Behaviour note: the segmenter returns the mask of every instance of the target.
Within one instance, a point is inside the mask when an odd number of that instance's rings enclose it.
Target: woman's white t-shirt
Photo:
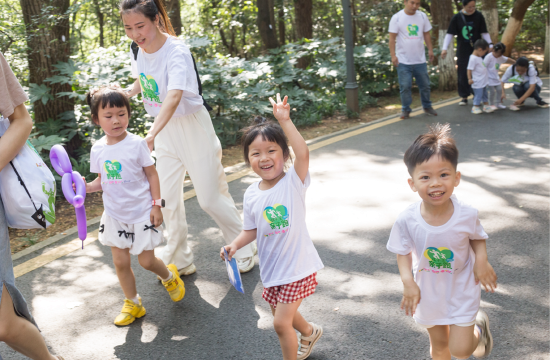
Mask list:
[[[488,86],[500,86],[501,84],[498,72],[501,64],[505,64],[508,59],[508,57],[502,55],[498,58],[494,57],[493,53],[489,53],[489,54],[485,56],[484,60],[488,73]]]
[[[264,288],[288,284],[302,279],[316,272],[324,267],[309,235],[305,220],[305,195],[310,182],[309,171],[303,184],[292,165],[285,176],[272,188],[264,191],[259,189],[259,182],[250,185],[245,193],[243,202],[244,222],[244,230],[250,230],[257,229],[257,239],[259,262],[261,278]]]
[[[432,28],[428,18],[425,13],[417,10],[414,15],[408,15],[402,10],[392,16],[389,26],[389,33],[397,33],[396,44],[396,53],[399,63],[410,65],[417,64],[426,64],[424,40],[424,33],[429,32]]]
[[[513,72],[513,66],[508,67],[502,77],[501,81],[505,83],[510,83],[520,85],[527,82],[531,85],[536,84],[542,87],[543,84],[541,79],[537,75],[537,71],[531,63],[526,73],[522,75],[518,75],[517,71]]]
[[[450,220],[444,225],[435,227],[426,223],[420,212],[421,201],[413,204],[400,214],[392,229],[387,245],[387,249],[395,254],[406,255],[412,252],[414,278],[421,291],[421,299],[418,305],[414,318],[418,323],[425,325],[446,325],[468,323],[474,321],[479,308],[480,300],[480,284],[476,285],[473,270],[475,259],[475,254],[470,245],[470,240],[482,240],[488,238],[478,218],[478,211],[474,208],[461,202],[453,194],[451,198],[454,208],[454,212]]]
[[[132,76],[140,81],[143,103],[148,114],[154,117],[158,115],[168,92],[172,90],[183,90],[183,96],[173,116],[183,116],[195,113],[203,107],[203,99],[199,94],[197,78],[189,48],[180,40],[170,36],[161,48],[154,53],[149,54],[139,48],[136,62],[130,49],[130,53],[132,68]]]
[[[485,88],[488,84],[488,72],[485,64],[483,58],[477,56],[472,54],[469,59],[469,64],[468,62],[467,70],[472,70],[472,79],[473,81],[472,88],[477,89],[481,89]]]
[[[149,220],[152,206],[152,197],[148,180],[143,169],[154,164],[145,139],[128,132],[126,137],[115,145],[107,145],[104,137],[96,142],[92,148],[90,158],[90,172],[101,174],[101,184],[103,192],[104,211],[111,217],[123,223],[133,224]]]

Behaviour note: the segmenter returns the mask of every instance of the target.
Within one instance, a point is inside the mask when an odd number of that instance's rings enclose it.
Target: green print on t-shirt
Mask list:
[[[410,24],[407,26],[407,30],[409,34],[409,36],[418,36],[418,32],[419,28],[418,25],[414,24]]]
[[[473,27],[471,26],[465,25],[462,30],[462,34],[465,40],[470,40],[469,33],[471,33],[473,31]]]
[[[513,76],[514,77],[509,78],[508,82],[515,84],[519,84],[518,85],[523,83],[523,80],[521,76],[517,75]]]
[[[158,103],[162,103],[158,97],[159,93],[158,85],[152,76],[141,73],[139,77],[140,82],[144,97],[149,100]]]
[[[279,204],[274,204],[276,205],[265,207],[263,214],[264,219],[270,224],[271,229],[281,229],[289,226],[288,219],[288,212],[287,208],[283,205]]]
[[[454,260],[454,256],[453,252],[449,249],[445,247],[436,248],[434,247],[429,247],[425,250],[424,255],[429,261],[429,266],[433,268],[437,268],[439,269],[444,268],[451,269],[452,267],[450,263]]]
[[[48,196],[48,203],[49,209],[43,211],[44,215],[46,219],[50,224],[54,224],[56,219],[55,214],[55,205],[56,187],[56,183],[54,180],[53,185],[53,189],[47,190],[46,187],[46,183],[42,182],[42,190],[44,194]]]
[[[121,179],[120,171],[121,172],[122,171],[122,167],[120,163],[119,162],[115,160],[111,161],[107,159],[104,163],[104,168],[107,174],[107,178],[108,180]]]

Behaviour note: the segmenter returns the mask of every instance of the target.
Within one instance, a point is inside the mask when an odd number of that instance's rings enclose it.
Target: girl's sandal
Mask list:
[[[313,331],[311,335],[307,337],[305,337],[299,334],[298,339],[299,345],[297,357],[297,360],[301,360],[305,359],[309,357],[315,344],[323,334],[323,328],[319,325],[313,323],[309,323],[312,325]],[[310,343],[307,344],[303,344],[302,341],[306,341]]]

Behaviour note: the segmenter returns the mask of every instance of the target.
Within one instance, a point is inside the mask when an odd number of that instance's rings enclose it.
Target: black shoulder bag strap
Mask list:
[[[199,94],[203,99],[203,104],[207,110],[207,111],[211,111],[213,110],[211,106],[207,103],[202,95],[202,85],[196,65],[195,59],[194,58],[192,54],[191,54],[193,62],[194,68],[194,70],[196,74],[198,86]],[[134,42],[132,42],[131,47],[132,52],[134,56],[134,60],[137,61],[137,58],[139,50],[139,46]]]
[[[468,32],[469,41],[472,48],[474,47],[473,38],[473,34],[470,29],[470,28],[467,23],[463,12],[461,9],[460,14],[465,27]],[[136,45],[137,47],[137,44]]]

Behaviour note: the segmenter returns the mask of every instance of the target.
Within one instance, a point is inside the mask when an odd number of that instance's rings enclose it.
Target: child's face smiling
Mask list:
[[[424,203],[435,207],[443,205],[450,199],[455,187],[459,185],[461,174],[457,172],[451,162],[444,160],[438,155],[434,155],[427,161],[416,166],[411,177],[408,181],[411,188],[414,192],[418,192]]]
[[[117,107],[107,106],[103,109],[99,105],[98,114],[98,121],[100,126],[105,133],[108,139],[112,141],[117,142],[123,139],[126,135],[126,130],[128,126],[128,112],[126,107]]]
[[[285,161],[282,148],[277,143],[264,140],[261,135],[256,137],[249,147],[248,158],[251,166],[254,172],[259,175],[262,179],[267,181],[276,180],[284,173],[284,165]]]

